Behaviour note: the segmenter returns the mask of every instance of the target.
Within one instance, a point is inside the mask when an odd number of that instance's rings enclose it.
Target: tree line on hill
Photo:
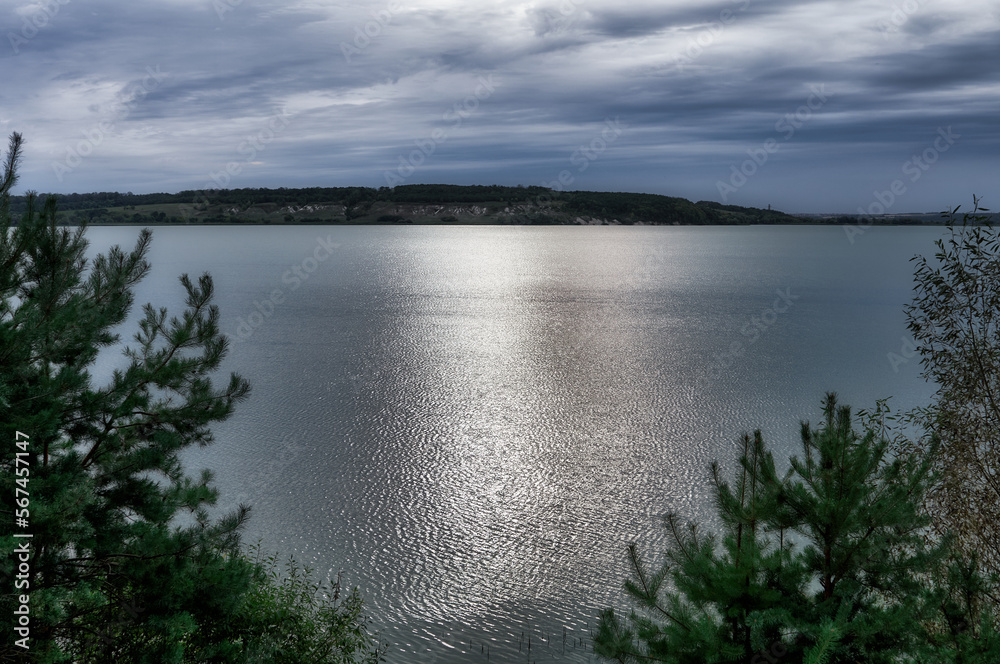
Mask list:
[[[710,201],[691,202],[687,199],[654,194],[619,192],[559,191],[537,186],[415,184],[390,187],[246,188],[142,194],[110,192],[57,194],[60,210],[60,222],[73,224],[86,223],[156,224],[175,223],[393,223],[397,216],[370,212],[388,204],[438,206],[488,206],[487,215],[495,215],[506,207],[514,206],[516,214],[507,218],[504,223],[533,224],[572,224],[579,218],[613,221],[623,224],[643,223],[652,224],[709,225],[822,223],[829,224],[858,224],[858,216],[844,215],[836,217],[797,217],[775,210],[722,204]],[[345,214],[337,219],[279,212],[321,205],[343,206]],[[28,196],[10,196],[11,211],[17,217],[25,212]],[[926,219],[876,218],[873,223],[925,223]],[[146,210],[144,206],[170,206],[159,210]]]

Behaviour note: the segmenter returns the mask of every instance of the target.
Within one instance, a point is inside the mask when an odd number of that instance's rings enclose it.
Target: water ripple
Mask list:
[[[235,343],[229,363],[254,382],[254,398],[217,432],[217,445],[187,454],[188,465],[215,469],[224,511],[244,497],[255,505],[247,539],[295,556],[322,574],[357,585],[390,647],[389,662],[528,661],[553,662],[590,662],[589,636],[599,609],[621,603],[627,541],[655,558],[666,543],[661,517],[668,510],[712,524],[707,464],[734,460],[742,430],[762,427],[779,452],[794,450],[799,417],[815,417],[823,390],[840,389],[858,406],[890,394],[921,397],[915,366],[895,374],[879,358],[897,346],[903,318],[892,312],[910,297],[909,256],[933,239],[927,228],[885,237],[874,229],[856,246],[826,228],[695,229],[691,228],[341,228],[322,229],[337,236],[344,253],[327,261],[248,340]],[[163,302],[179,272],[214,271],[229,330],[311,245],[317,229],[258,229],[241,237],[243,252],[228,252],[234,229],[158,229],[163,275],[137,298]],[[741,330],[772,303],[776,288],[790,288],[800,299],[751,343]],[[735,340],[744,344],[743,353],[711,371]],[[92,229],[109,236],[123,229]]]

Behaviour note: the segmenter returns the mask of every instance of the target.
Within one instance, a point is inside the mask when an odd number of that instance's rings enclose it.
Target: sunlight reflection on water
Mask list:
[[[588,635],[601,608],[621,602],[625,543],[636,540],[650,554],[663,544],[660,517],[669,509],[711,524],[707,466],[713,458],[731,461],[739,433],[761,427],[781,458],[795,449],[799,419],[818,417],[822,393],[836,388],[845,403],[866,407],[891,394],[900,405],[915,405],[930,396],[914,362],[895,372],[886,360],[906,331],[901,308],[911,295],[910,255],[930,249],[938,229],[875,228],[852,246],[838,227],[709,228],[257,227],[253,228],[160,228],[155,231],[152,276],[138,288],[137,301],[180,306],[177,274],[213,272],[225,330],[235,338],[227,367],[244,373],[254,385],[253,398],[217,430],[217,444],[185,455],[190,467],[215,469],[223,510],[245,497],[255,505],[247,539],[295,556],[318,570],[359,586],[390,650],[390,662],[458,662],[527,660],[543,662],[589,662]],[[281,277],[329,233],[340,246],[295,289]],[[285,296],[245,340],[235,331],[275,288]],[[751,339],[746,327],[771,307],[780,288],[797,298]],[[95,247],[134,242],[136,228],[95,228],[89,232]],[[744,347],[721,372],[707,370],[736,341]]]

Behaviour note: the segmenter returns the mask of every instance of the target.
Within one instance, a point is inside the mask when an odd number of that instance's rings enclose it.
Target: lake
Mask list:
[[[709,463],[716,458],[732,469],[740,433],[760,428],[783,467],[797,450],[800,419],[820,420],[820,399],[832,389],[857,410],[889,395],[899,408],[925,404],[933,390],[919,378],[919,360],[901,352],[907,336],[903,308],[912,295],[912,255],[932,253],[942,228],[873,227],[851,239],[841,227],[611,227],[251,226],[155,228],[150,275],[137,290],[137,305],[150,301],[179,311],[184,297],[176,276],[211,271],[231,351],[225,366],[253,382],[253,397],[216,431],[216,445],[185,454],[190,469],[214,469],[224,510],[246,500],[255,508],[245,540],[296,558],[327,578],[342,572],[345,583],[360,588],[393,662],[591,662],[587,644],[599,610],[622,603],[626,543],[634,540],[653,559],[665,543],[660,520],[669,509],[711,525]],[[134,243],[138,228],[96,227],[88,232],[95,249]],[[103,358],[98,376],[117,363]]]

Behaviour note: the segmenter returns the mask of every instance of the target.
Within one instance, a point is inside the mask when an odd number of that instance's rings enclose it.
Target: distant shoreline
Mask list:
[[[938,213],[900,213],[883,210],[884,214],[812,214],[791,215],[775,209],[747,207],[652,194],[622,192],[560,191],[538,186],[458,185],[433,184],[375,188],[349,187],[286,189],[239,189],[150,194],[103,192],[84,194],[56,194],[58,222],[68,225],[112,226],[207,225],[563,225],[726,225],[941,225],[948,222]],[[27,208],[27,196],[11,197],[11,211],[15,219]]]
[[[235,227],[260,226],[291,227],[322,227],[421,226],[450,227],[574,227],[578,228],[621,227],[648,227],[652,228],[671,227],[691,228],[696,227],[748,227],[836,227],[852,224],[816,222],[803,222],[760,224],[723,223],[709,224],[661,224],[639,223],[626,224],[622,223],[592,224],[534,224],[482,223],[427,222],[421,223],[398,223],[380,222],[358,223],[323,222],[281,222],[277,223],[259,222],[154,222],[144,223],[122,222],[105,222],[87,223],[86,227],[129,227],[133,228],[154,227]],[[901,223],[883,222],[875,220],[871,225],[881,227],[917,228],[924,227],[946,227],[948,222]],[[76,227],[80,225],[60,222],[59,227]]]

